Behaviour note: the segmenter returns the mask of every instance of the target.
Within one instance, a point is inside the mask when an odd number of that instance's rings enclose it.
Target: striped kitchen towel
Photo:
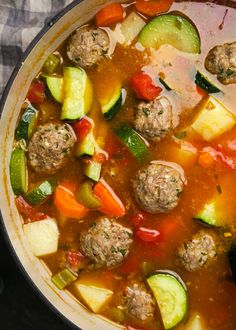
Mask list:
[[[74,0],[0,0],[0,97],[17,61],[19,61],[25,49],[36,35],[48,21],[66,6]]]

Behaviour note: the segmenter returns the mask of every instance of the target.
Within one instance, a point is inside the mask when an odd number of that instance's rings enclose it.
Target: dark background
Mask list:
[[[0,329],[3,330],[68,330],[72,329],[60,319],[50,309],[38,296],[25,279],[21,273],[13,258],[9,252],[9,248],[3,237],[2,227],[0,223]]]

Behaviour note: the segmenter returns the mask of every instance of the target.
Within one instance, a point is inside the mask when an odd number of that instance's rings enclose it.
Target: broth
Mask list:
[[[196,232],[205,227],[192,219],[206,203],[215,196],[223,217],[228,220],[224,228],[219,230],[223,232],[230,232],[234,241],[236,237],[236,209],[235,205],[236,185],[236,172],[214,168],[208,171],[200,166],[195,155],[187,161],[178,151],[181,144],[193,148],[221,145],[228,150],[228,155],[236,159],[235,151],[229,148],[236,136],[236,127],[222,135],[211,143],[206,142],[190,130],[184,139],[173,138],[173,134],[186,130],[192,122],[204,100],[197,90],[194,81],[195,66],[207,75],[204,63],[208,51],[216,45],[235,41],[236,21],[236,13],[234,9],[208,3],[182,2],[173,4],[171,11],[183,13],[193,21],[200,33],[202,54],[186,54],[166,44],[157,50],[147,51],[138,47],[135,41],[128,49],[117,43],[112,58],[86,71],[93,85],[95,97],[89,116],[94,122],[94,135],[100,147],[110,154],[109,160],[102,165],[102,177],[117,194],[124,204],[126,213],[118,222],[135,231],[131,218],[141,210],[135,200],[130,182],[141,165],[133,158],[125,146],[119,141],[114,132],[122,123],[133,125],[134,112],[139,101],[132,90],[129,81],[131,76],[141,69],[154,76],[161,72],[168,78],[174,89],[179,88],[180,94],[163,89],[163,95],[169,98],[174,107],[175,119],[175,129],[157,144],[150,143],[151,160],[159,159],[180,164],[184,169],[187,182],[177,207],[167,213],[144,213],[143,227],[158,230],[161,234],[166,222],[178,221],[178,228],[170,236],[168,240],[164,238],[157,244],[145,243],[135,236],[128,258],[119,267],[108,269],[94,269],[89,267],[79,273],[80,282],[106,287],[115,293],[109,303],[101,310],[101,314],[115,321],[114,309],[122,303],[121,294],[129,281],[144,281],[146,276],[160,269],[169,269],[178,273],[188,287],[188,312],[183,322],[177,325],[176,329],[183,329],[190,316],[197,311],[205,321],[207,329],[232,330],[236,328],[236,287],[232,280],[226,253],[220,255],[216,262],[207,267],[194,272],[187,271],[176,262],[176,251],[183,242],[190,239]],[[50,198],[36,209],[57,219],[60,231],[59,248],[56,253],[43,258],[54,275],[61,270],[58,262],[62,250],[79,249],[79,236],[82,230],[86,229],[102,214],[98,211],[91,212],[82,220],[69,220],[59,213],[52,200]],[[120,81],[127,94],[125,104],[113,120],[105,121],[102,115],[98,99],[109,93],[116,81]],[[60,182],[67,180],[75,182],[79,185],[84,179],[82,161],[72,157],[67,166],[52,175]],[[61,106],[48,96],[45,101],[38,106],[40,110],[39,124],[59,121]],[[155,330],[164,329],[158,307],[156,309],[154,318],[146,322],[140,321],[127,313],[121,323],[142,329]],[[224,91],[217,97],[235,114],[236,84],[222,85],[212,74],[210,79]],[[29,166],[29,189],[48,178],[48,174],[37,173]],[[64,66],[72,65],[66,55],[67,40],[58,50],[62,57]],[[66,288],[81,300],[73,283]],[[219,28],[226,10],[227,14],[223,29]],[[127,13],[134,11],[134,4],[126,7]],[[109,153],[114,143],[115,153]],[[145,265],[149,268],[146,274],[144,269]],[[111,33],[111,29],[105,28]]]

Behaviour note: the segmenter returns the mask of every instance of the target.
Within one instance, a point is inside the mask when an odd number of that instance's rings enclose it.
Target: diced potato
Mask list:
[[[146,24],[146,23],[139,15],[134,12],[132,12],[132,13],[128,15],[122,23],[120,27],[120,32],[122,33],[123,37],[122,43],[126,45],[130,45],[132,42],[138,35],[142,29]]]
[[[97,287],[93,285],[92,285],[85,284],[78,281],[74,283],[79,293],[85,302],[91,310],[95,313],[99,313],[100,311],[103,307],[109,301],[113,294],[114,293],[110,290],[106,288]]]
[[[26,224],[23,226],[23,230],[26,237],[30,245],[32,252],[35,256],[39,257],[55,253],[57,251],[58,247],[59,230],[56,221],[52,218],[47,218],[47,219],[39,221]]]
[[[218,137],[222,134],[232,129],[236,122],[236,117],[218,100],[211,95],[202,106],[200,112],[193,123],[192,128],[200,135],[201,135],[204,140],[210,141]]]
[[[196,315],[193,315],[185,326],[184,329],[187,330],[206,330],[205,324],[200,315],[198,314],[194,314]]]

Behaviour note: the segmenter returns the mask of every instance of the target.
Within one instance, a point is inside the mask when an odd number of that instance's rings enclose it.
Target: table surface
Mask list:
[[[29,284],[22,275],[14,260],[9,252],[8,247],[2,235],[1,228],[0,229],[0,330],[69,330],[70,328],[51,311],[33,290]],[[3,279],[3,290],[1,294],[1,283]]]

